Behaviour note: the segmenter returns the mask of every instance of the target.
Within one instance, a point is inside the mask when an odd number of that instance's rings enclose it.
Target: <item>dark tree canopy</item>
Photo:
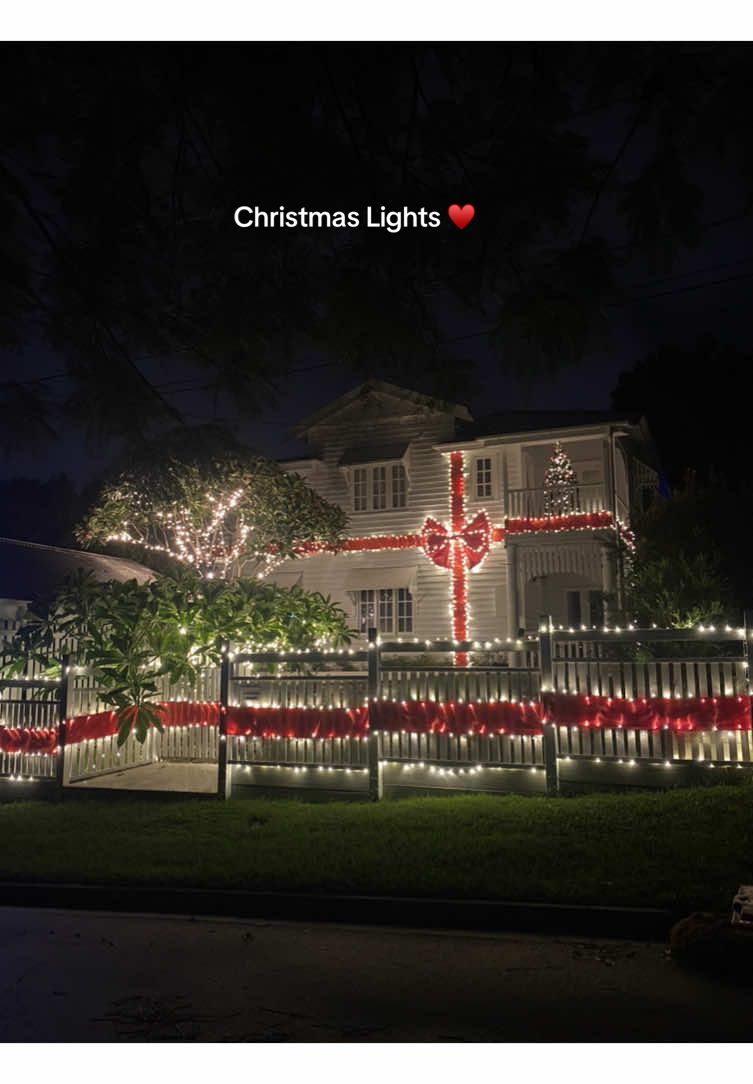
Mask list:
[[[0,481],[0,536],[65,547],[71,546],[74,541],[74,528],[85,509],[81,492],[67,475],[62,474],[45,481],[26,477],[17,477]]]
[[[701,623],[740,622],[746,609],[753,609],[753,580],[746,546],[742,545],[744,525],[739,492],[733,491],[720,477],[712,475],[703,481],[690,474],[675,490],[671,498],[657,497],[650,508],[635,524],[637,544],[627,601],[631,619],[651,623],[686,626]]]
[[[671,484],[681,485],[689,469],[703,480],[716,475],[714,482],[717,489],[729,486],[738,491],[751,489],[750,450],[751,395],[753,391],[753,354],[705,336],[689,347],[662,346],[620,376],[613,398],[615,409],[645,414],[658,449],[662,466]]]
[[[452,396],[468,377],[446,314],[466,311],[491,335],[503,368],[539,372],[577,358],[607,335],[606,306],[619,296],[621,269],[627,257],[667,269],[680,249],[696,244],[719,211],[704,201],[703,166],[724,162],[736,197],[728,205],[728,218],[748,214],[753,193],[753,130],[748,119],[753,77],[747,45],[301,45],[188,45],[16,45],[4,48],[0,100],[0,343],[3,347],[46,345],[62,357],[68,382],[2,383],[0,399],[16,439],[39,440],[74,418],[94,433],[132,435],[178,419],[164,392],[177,362],[195,369],[211,394],[248,413],[266,402],[304,350],[322,350],[336,362],[394,379],[410,359],[413,381],[431,392]],[[456,200],[476,204],[474,226],[460,234],[445,222],[438,230],[239,230],[232,221],[236,205],[364,211],[366,206],[445,208]]]

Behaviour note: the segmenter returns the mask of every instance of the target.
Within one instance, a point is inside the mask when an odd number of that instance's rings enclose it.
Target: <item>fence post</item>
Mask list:
[[[381,759],[381,742],[379,732],[372,728],[372,722],[376,723],[376,714],[373,710],[373,705],[380,695],[380,648],[378,642],[376,628],[368,628],[368,673],[367,688],[369,729],[367,740],[368,792],[370,801],[377,801],[383,798],[383,775]]]
[[[229,705],[230,679],[230,659],[229,644],[225,642],[221,645],[222,657],[220,667],[220,676],[219,699],[220,704],[218,728],[218,773],[217,790],[218,798],[224,801],[230,796],[231,784],[228,777],[227,748],[227,710]]]
[[[559,794],[559,761],[558,757],[556,720],[547,715],[547,719],[542,725],[542,750],[545,770],[547,794],[551,796]],[[554,691],[552,644],[552,625],[551,616],[540,617],[539,629],[540,694],[543,706],[546,693]]]
[[[753,633],[753,611],[747,610],[743,614],[744,632],[744,638],[743,651],[745,663],[745,673],[746,693],[749,698],[749,710],[751,714],[751,720],[753,723],[753,699],[751,696],[751,675],[750,671],[751,659],[750,640]]]
[[[62,799],[65,776],[65,770],[66,722],[68,714],[70,695],[71,665],[71,655],[67,653],[61,659],[61,674],[58,693],[57,759],[56,764],[56,779],[58,799]]]

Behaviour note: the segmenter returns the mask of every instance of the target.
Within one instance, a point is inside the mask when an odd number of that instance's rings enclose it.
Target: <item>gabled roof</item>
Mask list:
[[[346,408],[360,399],[365,399],[373,395],[382,395],[403,400],[408,408],[441,413],[448,413],[469,423],[472,419],[467,407],[461,404],[454,404],[384,381],[371,379],[361,384],[316,412],[303,419],[292,431],[294,435],[301,437],[313,428],[326,423]]]
[[[89,552],[50,546],[14,539],[0,538],[0,598],[21,601],[29,601],[38,596],[45,595],[55,590],[69,576],[78,570],[92,572],[97,580],[101,582],[112,580],[124,582],[135,578],[141,584],[155,578],[155,573],[137,562],[122,558]]]

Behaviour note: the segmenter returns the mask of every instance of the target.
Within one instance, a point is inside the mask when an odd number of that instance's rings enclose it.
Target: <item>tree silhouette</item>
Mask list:
[[[469,374],[458,359],[449,312],[468,311],[497,348],[501,366],[529,373],[556,369],[607,338],[606,306],[619,295],[623,261],[667,268],[681,249],[696,243],[714,215],[695,179],[705,162],[722,162],[742,195],[729,217],[748,214],[753,193],[753,134],[748,117],[751,77],[747,45],[403,45],[237,45],[14,45],[3,49],[0,174],[0,340],[6,347],[45,344],[62,357],[66,381],[0,386],[0,405],[13,404],[18,437],[38,441],[73,420],[97,435],[136,435],[181,420],[165,385],[190,371],[208,393],[248,414],[268,401],[303,351],[322,351],[337,363],[395,378],[409,359],[414,380],[431,393],[451,393]],[[232,221],[238,204],[364,210],[366,206],[445,208],[457,199],[477,206],[474,223],[460,234],[445,220],[438,230],[239,230]]]

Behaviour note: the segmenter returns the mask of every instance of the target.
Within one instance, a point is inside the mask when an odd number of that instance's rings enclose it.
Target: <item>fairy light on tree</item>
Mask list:
[[[136,549],[145,561],[151,553],[192,569],[200,578],[228,580],[244,575],[263,579],[283,559],[295,557],[304,542],[336,547],[345,525],[345,513],[308,487],[299,475],[283,471],[277,464],[257,457],[218,431],[204,429],[166,438],[142,448],[138,456],[108,482],[76,535],[83,544],[120,543]]]
[[[577,478],[570,459],[559,441],[557,441],[544,476],[544,516],[561,516],[565,514],[580,511],[577,488]]]

